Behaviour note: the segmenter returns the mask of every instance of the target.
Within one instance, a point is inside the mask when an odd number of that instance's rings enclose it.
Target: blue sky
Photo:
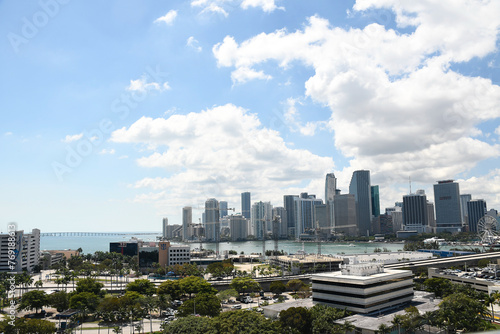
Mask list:
[[[215,197],[240,211],[240,192],[251,191],[253,201],[269,201],[276,206],[283,206],[282,195],[309,192],[323,198],[325,173],[334,171],[345,194],[354,169],[371,169],[372,184],[380,184],[381,208],[392,205],[408,192],[408,178],[412,178],[412,189],[423,188],[433,200],[432,184],[441,179],[458,179],[461,191],[486,200],[489,208],[500,209],[500,63],[499,54],[500,4],[493,1],[382,1],[204,0],[182,1],[74,1],[66,0],[16,1],[0,1],[0,67],[2,74],[0,108],[0,223],[16,221],[22,229],[40,228],[44,231],[109,231],[160,230],[162,216],[172,223],[180,223],[182,206],[193,206],[196,220],[207,198]]]

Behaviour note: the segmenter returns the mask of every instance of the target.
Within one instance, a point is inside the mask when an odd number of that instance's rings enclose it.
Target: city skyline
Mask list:
[[[283,207],[283,195],[314,194],[325,201],[325,174],[334,173],[340,194],[348,194],[351,177],[355,170],[370,170],[370,185],[378,185],[381,213],[410,192],[409,188],[425,190],[428,201],[434,198],[433,186],[437,181],[451,179],[460,184],[460,194],[471,194],[473,199],[484,199],[490,208],[500,209],[500,58],[499,54],[500,6],[499,2],[431,1],[423,3],[365,0],[338,2],[315,0],[306,5],[280,0],[137,1],[117,2],[43,0],[0,3],[1,62],[5,80],[0,83],[4,98],[0,102],[0,151],[3,157],[0,166],[0,231],[6,232],[8,222],[16,222],[20,229],[50,231],[158,231],[165,216],[171,224],[182,224],[182,207],[192,207],[192,223],[198,223],[208,198],[214,198],[241,212],[241,193],[249,192],[253,203],[260,201]]]

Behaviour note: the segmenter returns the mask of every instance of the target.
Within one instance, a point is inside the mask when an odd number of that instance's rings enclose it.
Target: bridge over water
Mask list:
[[[149,235],[156,234],[161,235],[161,232],[138,232],[140,233],[132,232],[47,232],[43,233],[39,233],[41,237],[74,237],[103,236],[125,236],[130,235],[134,236],[139,235]]]

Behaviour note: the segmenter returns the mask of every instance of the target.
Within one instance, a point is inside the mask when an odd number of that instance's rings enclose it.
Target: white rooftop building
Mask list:
[[[346,309],[353,312],[366,314],[381,311],[409,303],[413,297],[413,275],[411,271],[405,270],[396,270],[384,269],[383,264],[379,263],[354,263],[356,264],[343,265],[340,272],[323,273],[312,275],[312,279],[313,302],[323,304],[341,309]]]

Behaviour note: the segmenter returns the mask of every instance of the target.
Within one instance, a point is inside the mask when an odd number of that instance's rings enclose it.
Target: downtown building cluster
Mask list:
[[[168,239],[214,242],[224,240],[230,241],[261,240],[265,239],[324,240],[332,239],[342,235],[355,237],[385,234],[410,232],[415,233],[436,233],[445,232],[456,233],[462,231],[478,232],[477,226],[480,219],[487,214],[492,216],[498,221],[498,214],[496,210],[487,211],[486,202],[481,199],[472,199],[471,194],[460,194],[459,184],[451,180],[438,181],[434,186],[434,202],[428,200],[424,190],[418,190],[405,196],[392,207],[387,208],[381,214],[379,187],[371,184],[369,170],[358,170],[353,173],[349,186],[349,193],[343,195],[337,187],[337,179],[333,173],[326,174],[324,200],[306,192],[296,195],[283,195],[283,206],[274,206],[269,202],[257,201],[252,204],[250,192],[242,192],[241,197],[241,213],[234,213],[235,209],[228,206],[228,202],[211,198],[206,200],[200,223],[193,223],[193,208],[188,206],[182,209],[182,224],[168,225],[168,218],[163,218],[163,238]]]

